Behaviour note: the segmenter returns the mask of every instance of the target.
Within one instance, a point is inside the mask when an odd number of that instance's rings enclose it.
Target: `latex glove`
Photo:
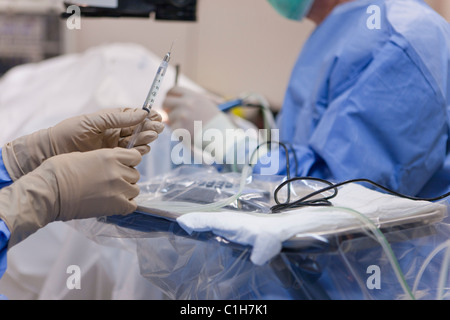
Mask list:
[[[186,88],[178,87],[173,87],[167,94],[163,104],[163,109],[168,113],[168,123],[173,130],[182,128],[188,130],[192,137],[194,137],[194,121],[202,121],[202,124],[205,125],[216,116],[221,113],[217,106],[220,103],[217,97],[203,93],[199,93]]]
[[[83,153],[77,152],[60,155],[50,158],[32,172],[23,176],[11,185],[2,189],[0,193],[0,217],[7,225],[11,233],[8,247],[13,246],[49,223],[55,221],[65,221],[118,214],[127,214],[136,210],[138,204],[133,200],[139,193],[139,188],[136,184],[140,177],[139,173],[134,167],[140,163],[142,156],[136,149],[113,148],[115,149],[102,149]]]
[[[5,145],[2,150],[4,164],[13,181],[34,170],[45,160],[53,156],[77,151],[84,152],[104,148],[126,147],[131,137],[134,128],[143,121],[147,121],[134,147],[143,155],[150,151],[148,144],[155,140],[165,127],[161,122],[161,117],[155,110],[149,114],[143,109],[117,108],[104,110],[91,114],[74,117],[66,120],[48,129],[44,129],[34,133],[17,139]]]

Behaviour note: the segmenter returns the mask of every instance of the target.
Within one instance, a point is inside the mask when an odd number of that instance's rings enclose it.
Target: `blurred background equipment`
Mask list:
[[[21,1],[6,1],[2,0],[0,4],[0,76],[13,67],[20,64],[37,62],[46,59],[60,55],[63,49],[62,23],[59,17],[59,8],[57,2],[45,0]]]
[[[72,39],[67,39],[66,18],[73,14],[66,11],[72,5],[79,5],[82,17],[111,17],[152,18],[156,20],[195,22],[197,18],[197,0],[94,0],[74,1],[50,0],[0,0],[0,77],[13,67],[21,64],[37,62],[61,55],[67,52],[67,46]]]
[[[169,20],[192,21],[196,21],[196,14],[197,0],[102,0],[84,0],[82,1],[65,1],[64,4],[68,7],[71,5],[78,5],[81,9],[81,16],[102,17],[134,17],[147,18],[154,13],[156,20]],[[62,17],[69,16],[71,15],[65,12]]]

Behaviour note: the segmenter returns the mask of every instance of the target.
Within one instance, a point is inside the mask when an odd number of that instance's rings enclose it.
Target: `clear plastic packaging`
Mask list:
[[[385,232],[403,279],[399,279],[390,260],[380,244],[369,234],[362,233],[358,236],[338,236],[327,239],[315,238],[310,247],[302,249],[286,249],[263,266],[256,266],[250,260],[251,248],[235,244],[211,233],[196,233],[188,235],[177,223],[161,218],[135,213],[123,218],[111,217],[105,223],[94,220],[84,220],[76,222],[78,230],[84,230],[91,239],[102,244],[114,246],[115,238],[134,238],[141,276],[162,290],[169,299],[315,299],[354,300],[373,299],[384,300],[407,299],[450,299],[446,250],[432,254],[440,246],[447,250],[450,235],[450,226],[443,222],[436,222],[431,225],[420,226],[409,229]],[[412,294],[406,294],[401,281],[405,281]],[[378,273],[373,274],[369,272],[371,266],[379,267]],[[442,272],[447,272],[445,283],[440,285]]]
[[[115,240],[123,238],[133,239],[141,275],[162,290],[169,299],[332,299],[381,299],[385,300],[404,299],[449,299],[450,227],[447,213],[420,214],[401,223],[394,219],[394,223],[383,223],[383,219],[366,221],[365,217],[347,208],[341,208],[361,221],[358,229],[337,228],[328,233],[303,233],[284,242],[281,252],[262,265],[256,265],[251,261],[252,247],[236,243],[209,231],[187,233],[176,221],[177,214],[167,215],[158,208],[153,214],[137,212],[127,216],[112,216],[100,220],[90,219],[73,222],[74,226],[94,241],[107,245],[114,245]],[[241,176],[233,173],[219,173],[214,168],[194,167],[181,167],[149,183],[141,185],[143,198],[139,202],[144,211],[149,211],[148,205],[157,201],[168,202],[172,201],[191,202],[198,206],[206,197],[211,201],[221,201],[232,193],[225,193],[227,182],[231,191],[239,183]],[[241,198],[230,204],[227,210],[246,210],[250,213],[267,214],[273,202],[270,191],[283,181],[283,177],[260,177],[253,175],[247,181]],[[292,195],[321,188],[313,184],[306,184]],[[198,187],[205,187],[210,182],[211,195],[200,191],[201,197],[197,197]],[[448,203],[441,204],[448,212]]]
[[[216,168],[209,166],[199,166],[187,165],[179,167],[148,182],[140,183],[141,192],[136,200],[139,206],[138,211],[151,214],[155,212],[160,216],[162,211],[167,212],[167,218],[175,219],[185,213],[197,211],[213,211],[236,210],[241,212],[264,213],[270,213],[272,206],[276,204],[273,197],[273,190],[286,179],[282,176],[264,176],[251,173],[251,167],[247,166],[242,173],[232,172],[221,173]],[[279,192],[279,201],[287,201],[289,191],[289,196],[298,198],[311,193],[324,187],[325,185],[311,181],[300,181]]]
[[[270,205],[271,197],[268,185],[269,181],[262,182],[247,176],[243,173],[233,173],[221,174],[214,167],[196,166],[180,166],[167,174],[140,185],[141,192],[136,200],[139,206],[138,211],[150,213],[154,210],[171,212],[173,219],[184,213],[196,211],[237,210],[266,213],[270,212]]]

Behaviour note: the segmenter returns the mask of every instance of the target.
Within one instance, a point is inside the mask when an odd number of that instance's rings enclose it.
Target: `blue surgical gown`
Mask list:
[[[0,219],[0,279],[5,271],[7,266],[6,259],[7,248],[8,242],[10,238],[10,231],[4,222]],[[9,175],[4,165],[2,157],[1,148],[0,149],[0,189],[11,184],[12,180]],[[0,297],[1,299],[1,294]]]
[[[339,5],[314,31],[306,43],[293,69],[280,114],[277,119],[281,140],[291,147],[290,163],[294,162],[294,151],[299,166],[291,165],[296,175],[317,177],[339,182],[356,178],[366,178],[403,193],[423,197],[434,197],[450,191],[450,142],[449,135],[450,113],[450,28],[448,23],[421,0],[356,0]],[[350,297],[363,300],[364,294],[357,284],[348,280],[341,282],[346,291],[339,291],[342,277],[333,273],[343,262],[339,255],[324,263],[325,269],[320,281],[332,298]],[[397,243],[393,253],[400,258],[401,270],[408,270],[411,266],[407,259],[424,260],[438,244],[448,240],[438,233],[437,238],[415,239]],[[371,261],[382,261],[365,250],[351,253],[356,257],[364,256]],[[390,268],[383,268],[383,277],[395,278]],[[379,290],[374,296],[390,295],[390,290]],[[379,12],[379,29],[372,23]],[[279,174],[286,174],[285,168]],[[286,160],[281,158],[280,165]]]
[[[293,69],[278,122],[280,130],[280,140],[292,146],[298,162],[297,176],[313,176],[336,181],[358,178],[367,178],[405,194],[429,197],[440,195],[449,190],[450,182],[450,151],[449,134],[450,112],[449,104],[450,84],[450,31],[449,24],[421,0],[358,0],[340,5],[316,28],[306,43]],[[379,18],[379,29],[374,27],[373,18]],[[292,163],[294,159],[292,153],[290,157]]]

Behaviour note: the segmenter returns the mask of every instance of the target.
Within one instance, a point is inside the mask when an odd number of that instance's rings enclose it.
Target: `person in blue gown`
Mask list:
[[[450,92],[450,28],[448,22],[421,0],[268,0],[286,18],[300,20],[306,16],[318,25],[305,44],[293,68],[283,104],[277,120],[280,141],[291,146],[290,163],[294,163],[294,151],[298,165],[291,165],[291,175],[317,177],[337,182],[361,178],[369,179],[395,191],[412,196],[435,197],[450,190],[449,96]],[[201,119],[204,128],[216,127],[226,129],[234,126],[223,113],[217,111],[214,103],[184,88],[177,87],[168,93],[164,106],[169,115],[169,124],[173,129],[194,127],[189,122]],[[284,152],[280,152],[281,159],[278,174],[286,174]],[[187,95],[191,103],[186,103]]]
[[[269,0],[275,9],[287,19],[300,20],[306,17],[315,22],[316,27],[305,44],[293,68],[282,107],[277,119],[280,141],[290,146],[289,158],[291,164],[296,160],[298,166],[291,166],[291,176],[316,177],[338,182],[354,179],[369,179],[395,191],[411,196],[431,198],[450,192],[450,103],[450,27],[447,21],[421,0]],[[235,124],[223,113],[218,111],[215,102],[177,86],[168,95],[164,106],[169,116],[169,125],[175,128],[192,128],[191,121],[198,120],[203,121],[203,128],[231,129]],[[356,281],[350,281],[354,275],[342,273],[334,274],[332,270],[347,270],[344,262],[336,257],[326,263],[320,281],[332,298],[362,299],[364,294]],[[439,241],[433,238],[412,239],[396,244],[395,255],[417,262],[425,260],[437,243],[447,241],[447,232],[436,234]],[[286,175],[286,154],[279,149],[280,163],[277,174]],[[376,254],[360,253],[373,264],[381,261]],[[385,299],[394,297],[388,289],[372,294]],[[383,276],[396,280],[389,266],[383,272]],[[339,291],[339,281],[345,281],[346,291]],[[256,164],[256,171],[262,167]],[[333,282],[333,276],[339,279]]]

